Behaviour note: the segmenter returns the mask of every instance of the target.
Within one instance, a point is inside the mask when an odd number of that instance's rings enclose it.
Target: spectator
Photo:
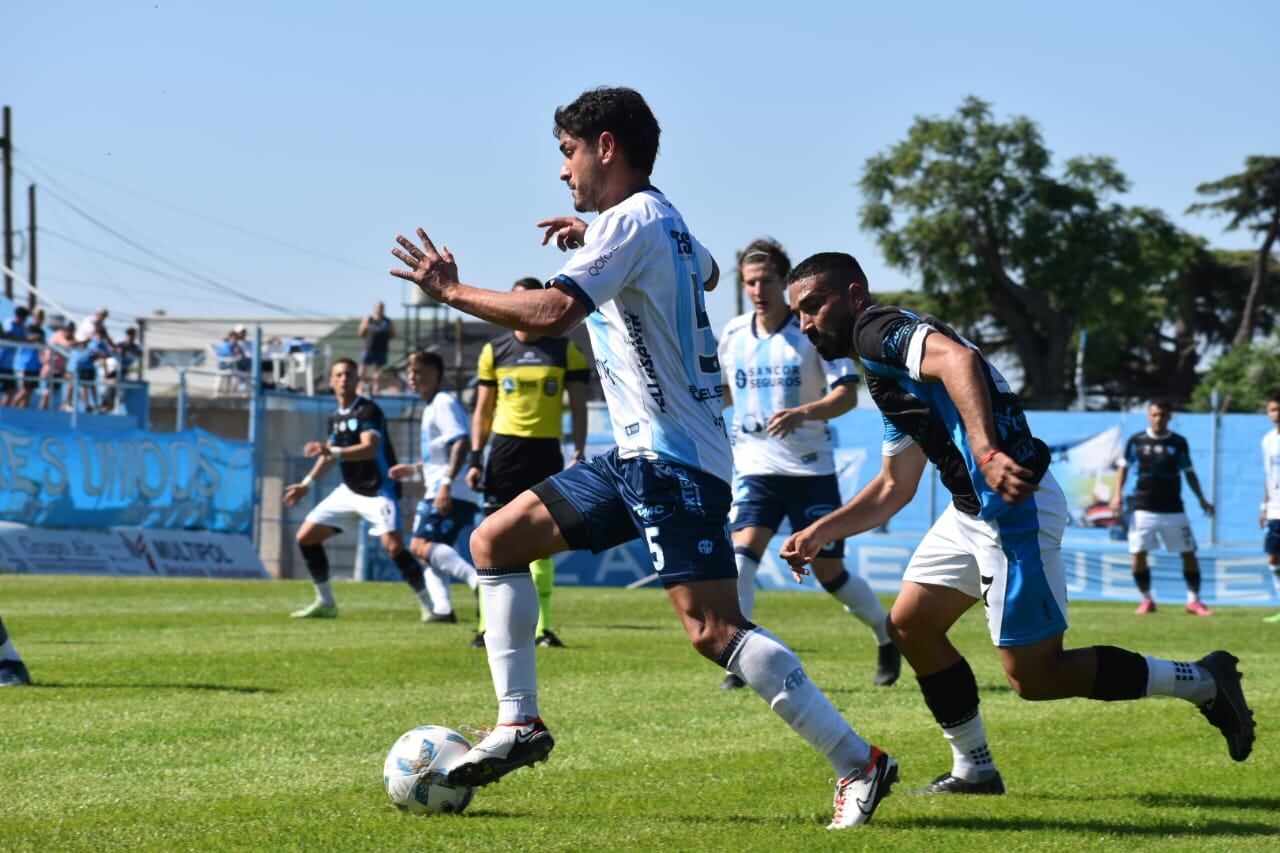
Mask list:
[[[111,351],[104,332],[96,330],[89,341],[79,344],[72,363],[80,388],[80,395],[84,410],[90,412],[98,410],[100,405],[97,386],[97,364],[108,356]]]
[[[95,333],[101,333],[102,339],[111,346],[111,340],[106,328],[105,322],[108,315],[108,309],[104,307],[86,317],[76,329],[76,341],[83,343],[87,343],[93,339]]]
[[[361,373],[361,384],[364,394],[372,396],[377,390],[383,369],[386,365],[388,360],[389,345],[394,336],[394,330],[391,322],[385,313],[385,304],[379,300],[374,307],[373,314],[362,319],[358,333],[364,339],[365,345],[362,358]]]
[[[67,357],[56,349],[46,348],[41,353],[42,364],[40,373],[44,386],[39,403],[39,408],[46,410],[50,408],[55,388],[64,379],[68,366]],[[77,346],[75,336],[75,324],[69,320],[56,329],[48,341],[50,347],[57,347],[63,350],[72,350]]]
[[[46,337],[44,326],[45,314],[44,309],[36,308],[27,325],[27,341],[38,346],[19,348],[15,360],[14,366],[15,380],[20,384],[17,392],[11,404],[18,409],[28,407],[32,394],[39,388],[43,347]]]
[[[124,340],[116,344],[117,357],[120,363],[120,378],[127,381],[131,370],[140,365],[144,350],[138,340],[138,333],[137,328],[132,326],[125,329]]]
[[[16,400],[20,383],[16,371],[15,361],[17,353],[16,347],[9,345],[0,345],[0,406],[10,405]],[[9,341],[26,341],[28,333],[26,323],[29,316],[29,310],[21,305],[15,308],[13,317],[0,329],[0,338]]]
[[[136,340],[137,330],[133,326],[125,330],[125,338],[114,345],[110,353],[103,361],[104,373],[104,398],[101,410],[106,413],[115,411],[118,394],[118,383],[122,380],[127,380],[129,371],[140,359],[141,349]]]
[[[252,368],[252,360],[247,350],[244,342],[247,335],[247,330],[243,323],[235,326],[216,348],[219,369],[227,369],[246,374]]]

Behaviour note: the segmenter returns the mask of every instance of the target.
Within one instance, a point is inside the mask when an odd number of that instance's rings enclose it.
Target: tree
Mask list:
[[[903,141],[866,162],[860,184],[865,199],[861,225],[874,233],[890,265],[919,272],[925,292],[947,307],[946,319],[962,328],[993,325],[1024,369],[1024,396],[1037,405],[1060,406],[1068,399],[1073,353],[1078,328],[1112,328],[1120,340],[1130,340],[1148,326],[1152,314],[1146,287],[1173,280],[1188,262],[1185,236],[1158,211],[1116,204],[1111,198],[1127,190],[1127,181],[1109,157],[1068,159],[1058,177],[1050,173],[1051,158],[1034,123],[1022,116],[998,124],[986,102],[969,96],[950,119],[917,118]]]
[[[1248,156],[1245,161],[1245,170],[1241,173],[1199,185],[1196,190],[1200,195],[1220,197],[1214,201],[1194,203],[1187,212],[1212,212],[1230,215],[1228,230],[1244,227],[1262,236],[1262,243],[1255,257],[1252,279],[1241,317],[1232,342],[1235,347],[1249,342],[1253,329],[1253,318],[1263,286],[1272,249],[1280,233],[1280,157]]]
[[[1270,395],[1280,388],[1280,339],[1272,337],[1234,347],[1214,364],[1195,390],[1192,401],[1194,410],[1209,411],[1212,391],[1218,389],[1221,398],[1220,409],[1224,411],[1259,412]]]

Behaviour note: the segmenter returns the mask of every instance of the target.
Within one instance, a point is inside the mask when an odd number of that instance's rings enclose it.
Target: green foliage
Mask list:
[[[1244,171],[1215,181],[1203,183],[1197,186],[1196,193],[1207,196],[1218,196],[1216,200],[1196,203],[1187,208],[1189,213],[1206,212],[1229,216],[1228,229],[1244,228],[1261,235],[1276,227],[1275,223],[1280,216],[1280,157],[1246,156]]]
[[[1193,393],[1192,404],[1195,411],[1209,411],[1212,391],[1217,388],[1226,411],[1251,413],[1261,411],[1268,397],[1280,388],[1280,338],[1272,337],[1233,348],[1213,364]]]
[[[469,625],[420,625],[415,603],[402,584],[338,584],[339,620],[300,623],[286,614],[311,596],[310,585],[298,583],[0,576],[4,619],[38,686],[0,689],[0,847],[7,851],[244,849],[249,850],[835,850],[1114,849],[1118,845],[1156,850],[1270,849],[1280,828],[1280,757],[1268,739],[1267,710],[1280,706],[1280,658],[1258,608],[1223,607],[1208,621],[1187,617],[1174,607],[1142,620],[1128,615],[1129,605],[1073,603],[1069,645],[1115,644],[1185,661],[1222,646],[1241,656],[1248,693],[1262,724],[1262,739],[1248,763],[1231,763],[1222,740],[1190,705],[1171,699],[1121,703],[1021,701],[1008,689],[979,607],[958,622],[952,636],[975,670],[993,750],[1010,791],[1004,798],[924,798],[909,793],[949,767],[951,754],[909,674],[888,690],[870,686],[876,651],[871,634],[823,594],[761,592],[756,613],[764,624],[798,650],[811,677],[863,735],[892,752],[901,764],[902,781],[868,828],[831,834],[831,770],[750,692],[716,690],[721,673],[694,653],[662,592],[558,588],[557,625],[569,648],[537,650],[543,711],[558,741],[549,762],[480,790],[466,815],[416,819],[394,810],[381,787],[381,761],[396,736],[418,724],[488,725],[496,711],[484,653],[467,647]],[[474,612],[463,592],[460,617]]]

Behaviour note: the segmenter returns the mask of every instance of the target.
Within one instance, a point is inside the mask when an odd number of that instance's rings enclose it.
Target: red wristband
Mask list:
[[[987,453],[978,463],[978,466],[981,471],[993,458],[1002,452],[999,448],[996,448]]]

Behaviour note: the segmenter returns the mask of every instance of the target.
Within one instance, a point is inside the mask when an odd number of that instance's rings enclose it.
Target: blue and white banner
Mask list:
[[[142,577],[174,577],[264,579],[268,577],[260,558],[247,536],[201,531],[179,531],[125,527],[107,530],[81,529],[64,530],[5,525],[0,527],[0,571],[19,574],[83,574]]]
[[[91,429],[34,431],[9,423],[0,423],[0,520],[38,527],[93,528],[128,526],[177,530],[198,529],[245,534],[251,532],[253,501],[252,451],[250,443],[225,440],[199,429],[173,433],[155,433],[139,429],[101,433]]]

